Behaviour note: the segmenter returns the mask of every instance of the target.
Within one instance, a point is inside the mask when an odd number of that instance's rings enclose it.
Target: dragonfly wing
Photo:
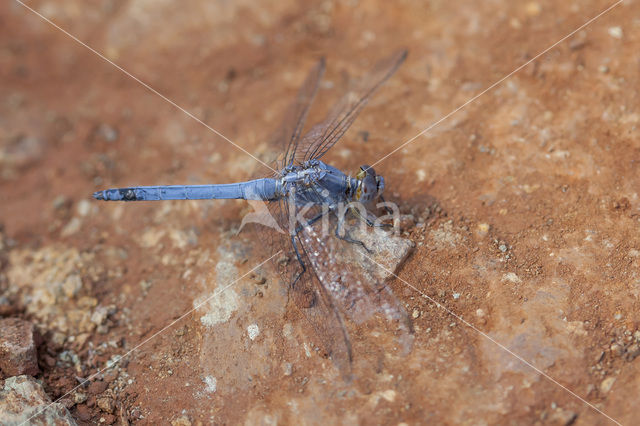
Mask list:
[[[320,82],[325,70],[325,61],[323,57],[310,71],[298,92],[294,101],[289,107],[281,124],[273,138],[279,145],[281,159],[278,165],[279,169],[289,164],[293,157],[300,139],[304,124],[312,102],[317,92]]]
[[[351,345],[340,314],[333,304],[331,298],[318,281],[301,240],[301,234],[294,235],[295,247],[292,243],[292,234],[296,229],[290,229],[290,214],[303,214],[308,219],[315,217],[322,211],[317,205],[309,211],[303,212],[294,207],[289,211],[289,200],[284,199],[276,202],[269,203],[269,209],[281,228],[288,231],[284,233],[271,232],[269,237],[265,232],[265,237],[269,238],[269,244],[283,251],[283,255],[276,261],[276,267],[285,285],[291,285],[289,291],[290,299],[304,318],[304,322],[311,331],[308,336],[315,344],[324,354],[331,359],[345,379],[349,379],[351,375]],[[306,269],[304,273],[296,254],[296,249]]]
[[[401,50],[378,62],[371,71],[355,83],[354,87],[346,93],[329,113],[324,121],[312,127],[300,142],[300,146],[295,150],[293,159],[301,164],[305,161],[322,157],[343,135],[351,125],[370,97],[375,91],[379,87],[393,74],[406,58],[407,50]]]
[[[385,262],[375,260],[376,256],[383,257],[385,253],[375,253],[367,254],[359,247],[354,244],[336,238],[333,233],[319,232],[317,226],[306,226],[301,233],[301,241],[316,276],[324,291],[331,300],[331,304],[356,323],[364,323],[376,315],[382,316],[391,326],[404,353],[408,353],[411,348],[413,340],[412,326],[405,309],[397,300],[389,288],[380,277],[380,265]]]
[[[333,304],[332,299],[325,289],[318,281],[308,257],[301,242],[301,236],[296,236],[298,250],[301,254],[307,270],[293,285],[291,289],[292,298],[295,305],[303,315],[313,331],[314,335],[319,339],[318,347],[323,351],[325,356],[330,358],[345,379],[349,379],[351,375],[351,366],[352,356],[350,340],[339,312]],[[293,261],[297,263],[295,256]]]

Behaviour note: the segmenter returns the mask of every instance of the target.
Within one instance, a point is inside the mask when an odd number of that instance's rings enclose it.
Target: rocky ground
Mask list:
[[[639,99],[640,3],[627,0],[375,166],[387,181],[387,198],[401,206],[403,235],[415,248],[388,284],[413,321],[414,341],[409,354],[399,352],[383,323],[364,325],[346,321],[353,349],[353,381],[344,380],[336,365],[323,355],[280,278],[267,264],[251,272],[272,253],[258,233],[237,231],[250,206],[240,201],[175,202],[121,205],[95,202],[88,195],[101,188],[139,184],[233,182],[269,172],[251,157],[13,0],[0,4],[0,379],[1,420],[16,424],[47,407],[37,421],[88,424],[326,423],[633,424],[640,400],[640,299]],[[378,93],[326,160],[347,172],[379,160],[613,4],[615,0],[486,2],[278,1],[201,1],[101,0],[31,1],[25,3],[260,159],[270,158],[269,138],[306,73],[321,55],[327,58],[327,74],[309,121],[318,121],[355,75],[365,72],[380,56],[404,46],[411,52],[404,66]]]

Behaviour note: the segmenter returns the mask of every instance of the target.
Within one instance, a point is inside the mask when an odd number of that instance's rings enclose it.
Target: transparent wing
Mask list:
[[[336,238],[331,230],[335,229],[336,218],[330,213],[328,227],[324,230],[319,229],[323,226],[317,223],[312,226],[305,226],[298,237],[302,245],[323,293],[329,300],[328,305],[333,307],[356,323],[362,323],[377,315],[383,316],[391,326],[405,354],[411,349],[413,339],[411,322],[402,306],[385,283],[380,273],[385,271],[379,265],[386,266],[384,248],[374,244],[370,245],[373,251],[370,255],[356,245]]]
[[[289,107],[281,124],[273,138],[278,142],[273,146],[278,146],[280,150],[281,158],[279,166],[280,169],[289,164],[295,152],[312,102],[317,92],[319,84],[325,70],[325,61],[323,57],[311,70],[300,88],[294,101]]]
[[[290,154],[292,159],[299,163],[309,160],[322,157],[343,135],[351,125],[370,97],[375,91],[379,87],[393,74],[406,58],[407,54],[406,49],[393,54],[377,63],[371,71],[357,82],[352,89],[346,93],[329,113],[324,121],[312,127],[302,139],[294,151]]]
[[[273,247],[283,251],[283,256],[277,260],[276,266],[285,285],[290,285],[290,300],[304,318],[307,328],[311,331],[308,336],[324,354],[332,360],[344,378],[348,380],[351,376],[351,363],[352,357],[350,341],[341,317],[330,296],[319,282],[301,239],[301,234],[294,236],[295,248],[292,242],[290,227],[296,225],[289,225],[290,214],[299,214],[296,207],[290,212],[289,207],[289,200],[284,199],[277,202],[269,203],[269,209],[282,229],[289,231],[282,233],[271,232],[270,243]],[[306,212],[305,217],[310,218],[317,216],[321,209],[317,206]],[[296,254],[296,249],[306,270],[304,273]]]

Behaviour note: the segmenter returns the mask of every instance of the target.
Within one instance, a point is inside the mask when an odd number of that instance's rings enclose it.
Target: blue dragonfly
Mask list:
[[[373,94],[397,69],[407,57],[407,50],[400,50],[376,63],[371,71],[355,82],[330,111],[324,121],[313,126],[303,136],[303,126],[325,70],[325,62],[322,58],[309,72],[275,137],[281,146],[274,167],[278,172],[272,176],[238,183],[197,185],[142,186],[102,190],[93,194],[95,199],[111,201],[145,201],[223,199],[240,199],[264,202],[273,227],[281,231],[280,246],[287,254],[278,263],[278,268],[290,285],[294,301],[311,325],[325,354],[332,359],[344,376],[350,375],[353,354],[349,337],[343,321],[344,315],[357,323],[363,323],[379,313],[393,324],[406,353],[412,341],[412,328],[406,312],[383,282],[362,271],[354,262],[349,252],[354,246],[368,254],[372,252],[362,241],[350,236],[344,224],[349,213],[369,226],[385,226],[376,220],[369,207],[378,200],[383,201],[384,179],[371,167],[363,164],[353,177],[320,160],[342,137]]]

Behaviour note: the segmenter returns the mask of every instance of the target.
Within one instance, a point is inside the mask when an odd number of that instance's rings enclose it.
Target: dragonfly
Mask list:
[[[274,138],[279,145],[278,157],[274,165],[275,175],[243,182],[224,184],[148,186],[107,189],[93,193],[94,199],[110,201],[142,201],[228,199],[240,199],[264,202],[273,227],[280,231],[280,246],[288,254],[278,261],[278,268],[288,282],[295,304],[303,313],[319,339],[325,355],[332,360],[345,377],[351,374],[353,356],[350,338],[345,326],[345,317],[361,325],[378,313],[392,325],[405,354],[411,349],[412,327],[405,310],[385,283],[357,265],[351,252],[359,249],[367,258],[371,251],[362,241],[349,235],[346,224],[347,214],[370,227],[387,226],[376,222],[370,207],[377,201],[384,201],[385,180],[371,167],[363,164],[353,177],[322,161],[322,157],[339,141],[378,88],[391,77],[407,57],[407,50],[400,50],[377,62],[367,74],[355,81],[331,109],[324,120],[303,133],[305,122],[325,70],[325,59],[320,59],[310,71],[299,90]]]

